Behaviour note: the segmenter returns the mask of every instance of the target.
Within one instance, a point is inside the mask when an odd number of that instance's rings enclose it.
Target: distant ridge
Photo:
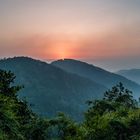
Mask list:
[[[124,77],[117,74],[112,73],[103,69],[87,63],[85,62],[80,61],[71,59],[66,59],[62,60],[58,60],[51,63],[54,66],[56,66],[68,72],[70,72],[86,78],[91,79],[91,80],[96,82],[100,84],[105,86],[106,87],[110,88],[114,85],[115,85],[120,82],[122,82],[125,86],[126,87],[133,91],[136,98],[140,96],[140,92],[139,94],[140,89],[140,85],[135,82],[132,81]]]
[[[117,72],[116,73],[125,77],[140,84],[140,69],[130,69],[128,70],[121,70]]]

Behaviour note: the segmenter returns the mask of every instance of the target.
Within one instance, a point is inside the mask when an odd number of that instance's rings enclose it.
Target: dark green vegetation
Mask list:
[[[108,88],[113,87],[111,86],[115,85],[120,82],[124,83],[124,86],[128,88],[133,91],[134,91],[134,95],[135,97],[139,97],[140,85],[139,85],[136,83],[129,80],[124,77],[107,71],[98,67],[88,64],[84,62],[79,61],[71,59],[63,59],[65,60],[60,60],[52,62],[52,65],[56,66],[68,72],[76,74],[83,77],[87,78],[100,84],[103,85]]]
[[[121,75],[127,78],[140,84],[140,69],[132,69],[128,70],[121,70],[117,72],[116,73]]]
[[[61,112],[56,118],[52,119],[43,118],[39,117],[32,112],[28,106],[26,101],[21,100],[17,98],[17,92],[23,87],[19,86],[14,86],[14,81],[15,77],[13,73],[0,70],[0,140],[140,140],[140,111],[139,102],[133,99],[132,92],[127,89],[125,89],[121,83],[109,90],[105,92],[103,99],[90,101],[86,102],[89,106],[85,113],[85,117],[82,123],[77,123],[72,120]]]
[[[1,60],[0,63],[0,69],[9,70],[10,70],[16,74],[16,83],[22,85],[24,84],[25,88],[22,90],[20,94],[20,98],[26,97],[26,99],[32,106],[33,111],[40,115],[45,116],[51,117],[56,115],[58,111],[59,112],[64,112],[76,119],[81,119],[82,115],[86,108],[85,104],[86,100],[94,98],[95,99],[96,99],[103,96],[103,94],[102,94],[106,89],[105,87],[92,81],[89,79],[79,76],[75,74],[68,73],[61,69],[43,62],[24,57],[18,57],[9,59]]]

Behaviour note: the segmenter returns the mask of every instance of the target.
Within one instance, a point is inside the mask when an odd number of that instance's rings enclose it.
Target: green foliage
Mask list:
[[[46,140],[48,137],[48,128],[50,125],[48,120],[46,119],[41,118],[37,118],[33,120],[27,125],[26,126],[26,130],[25,128],[26,134],[25,132],[26,136],[26,139],[33,140]]]
[[[140,140],[140,110],[138,102],[134,98],[133,100],[132,92],[124,88],[122,83],[120,83],[112,88],[112,89],[105,92],[104,98],[100,100],[88,101],[89,108],[85,113],[85,119],[80,124],[70,119],[66,114],[60,113],[56,117],[52,119],[42,118],[33,113],[30,107],[26,101],[21,100],[17,98],[17,92],[23,87],[14,85],[14,81],[15,77],[13,73],[0,70],[0,140]]]
[[[137,101],[133,99],[132,92],[127,89],[126,90],[123,86],[121,82],[119,84],[113,87],[112,90],[108,90],[105,94],[103,99],[102,100],[88,101],[89,107],[88,111],[85,114],[85,126],[87,130],[87,136],[86,136],[88,140],[93,140],[91,139],[98,140],[102,139],[107,140],[124,140],[139,139],[140,131],[139,126],[140,128],[140,122],[139,124],[140,116],[140,110],[138,106],[138,102]]]
[[[79,135],[80,131],[79,125],[70,119],[69,117],[62,113],[59,113],[57,117],[54,119],[50,120],[50,125],[51,123],[52,131],[53,129],[55,133],[55,137],[62,140],[81,140],[81,135]]]
[[[18,101],[16,97],[16,92],[21,88],[18,86],[11,86],[11,83],[13,83],[15,77],[14,76],[10,71],[8,72],[0,70],[0,132],[1,136],[0,137],[3,139],[14,139],[16,137],[18,139],[22,139],[22,136],[20,132],[19,127],[20,124],[16,118],[17,118],[16,113],[14,110]]]
[[[14,83],[15,77],[13,73],[9,71],[8,72],[1,70],[0,71],[0,139],[3,140],[24,140],[28,139],[27,135],[30,131],[34,131],[31,129],[27,133],[27,129],[29,125],[32,126],[33,122],[32,124],[33,120],[35,124],[38,123],[37,119],[36,119],[37,117],[29,108],[26,101],[19,100],[17,97],[17,92],[23,87],[19,86],[15,86]],[[32,140],[31,137],[30,139]]]

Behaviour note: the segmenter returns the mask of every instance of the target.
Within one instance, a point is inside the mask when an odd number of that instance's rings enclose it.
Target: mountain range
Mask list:
[[[32,105],[33,112],[34,111],[40,115],[45,116],[51,117],[56,115],[58,111],[59,112],[64,112],[75,118],[81,118],[82,114],[86,107],[85,102],[88,100],[92,99],[96,99],[102,97],[103,93],[106,89],[104,86],[92,81],[92,80],[79,76],[78,75],[69,73],[59,68],[52,65],[48,64],[45,62],[43,62],[29,58],[23,57],[14,57],[16,58],[12,58],[1,60],[0,61],[0,69],[9,70],[11,70],[16,76],[16,84],[24,85],[25,88],[23,89],[19,95],[20,98],[24,98],[25,96],[26,100]]]
[[[131,69],[129,70],[121,70],[117,72],[116,73],[125,77],[140,84],[140,69]]]
[[[24,85],[25,88],[20,91],[19,98],[25,98],[31,105],[33,111],[42,116],[46,116],[51,117],[55,116],[59,112],[64,112],[72,117],[77,120],[82,119],[82,115],[86,108],[87,107],[85,103],[88,100],[102,98],[104,93],[107,89],[120,82],[124,83],[125,86],[135,92],[134,93],[135,97],[139,97],[138,91],[140,91],[140,85],[124,77],[117,74],[111,73],[105,70],[83,62],[71,59],[67,59],[55,61],[50,64],[41,61],[26,57],[15,57],[13,58],[4,59],[0,60],[0,69],[7,70],[11,70],[16,76],[16,80],[15,84]]]
[[[69,59],[63,59],[52,62],[52,65],[56,66],[68,72],[79,75],[80,76],[87,78],[100,84],[106,86],[104,87],[110,88],[115,85],[121,82],[123,83],[125,87],[133,91],[135,97],[139,97],[139,93],[140,85],[135,82],[132,81],[120,75],[113,73],[110,72],[98,67],[94,66],[94,65],[83,62],[77,60]]]

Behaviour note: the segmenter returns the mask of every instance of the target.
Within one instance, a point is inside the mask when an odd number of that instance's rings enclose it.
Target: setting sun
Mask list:
[[[64,0],[60,1],[56,0],[45,0],[41,1],[37,0],[32,0],[28,1],[22,0],[2,0],[0,3],[0,32],[0,56],[3,57],[24,56],[31,56],[31,57],[45,60],[50,59],[57,59],[70,58],[82,60],[93,63],[97,62],[106,67],[107,69],[111,62],[112,69],[116,67],[118,60],[121,68],[124,63],[128,65],[128,69],[131,64],[135,66],[139,65],[140,53],[140,32],[139,28],[140,22],[140,16],[139,0],[129,0],[125,1],[119,0],[116,1],[108,0],[101,1],[97,0],[76,0]]]
[[[56,58],[61,59],[67,58],[70,57],[70,53],[67,49],[66,51],[66,48],[62,47],[60,49],[59,47],[56,51]]]

